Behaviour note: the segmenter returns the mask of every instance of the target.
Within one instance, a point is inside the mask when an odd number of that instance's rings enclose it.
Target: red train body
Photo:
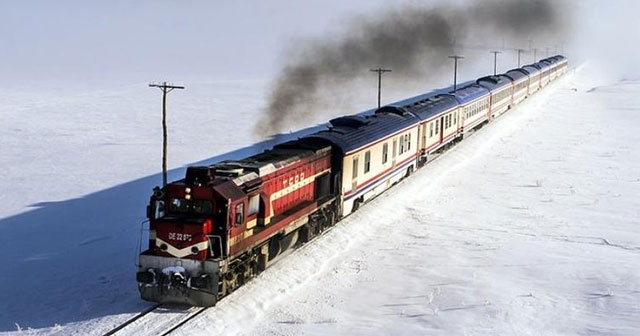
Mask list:
[[[141,257],[150,268],[138,273],[143,298],[153,301],[209,305],[214,304],[218,297],[229,292],[266,267],[268,262],[297,241],[299,228],[310,221],[308,216],[332,199],[330,192],[331,160],[331,146],[313,141],[298,140],[280,145],[269,151],[238,161],[226,161],[207,167],[189,167],[184,180],[171,183],[161,189],[157,188],[152,196],[148,212],[150,223],[149,248]],[[197,262],[205,262],[218,274],[207,274]],[[177,270],[172,265],[177,259],[182,266]]]

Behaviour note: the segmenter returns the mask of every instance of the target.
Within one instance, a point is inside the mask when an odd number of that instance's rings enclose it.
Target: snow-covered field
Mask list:
[[[187,335],[332,335],[336,334],[365,335],[430,334],[449,335],[638,335],[640,331],[640,156],[635,122],[640,121],[640,79],[613,80],[602,78],[599,65],[582,66],[481,131],[341,223],[335,229],[294,253],[175,333]],[[0,254],[4,259],[0,280],[0,333],[39,335],[101,334],[150,305],[139,299],[135,282],[135,256],[149,190],[160,181],[160,94],[142,84],[84,93],[3,91],[0,161]],[[254,118],[265,98],[266,81],[229,81],[191,84],[187,90],[170,93],[170,179],[179,178],[185,165],[255,152],[270,144],[251,135]],[[224,114],[238,115],[230,125]]]

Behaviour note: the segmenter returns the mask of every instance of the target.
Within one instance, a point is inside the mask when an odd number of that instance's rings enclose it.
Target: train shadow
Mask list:
[[[128,314],[140,312],[152,304],[140,300],[135,279],[136,261],[140,248],[147,202],[151,191],[161,180],[161,173],[131,181],[78,198],[54,202],[42,202],[32,205],[32,210],[5,218],[0,219],[0,255],[4,258],[0,272],[0,332],[49,328],[80,322],[98,326],[108,318],[111,324],[126,320]],[[276,144],[307,135],[325,128],[325,124],[286,134],[278,134],[264,141],[194,163],[189,165],[205,165],[224,160],[243,158],[263,151]],[[395,103],[408,104],[448,90],[443,88]],[[169,180],[182,179],[186,167],[168,171]],[[363,115],[374,113],[375,108],[359,113]],[[47,198],[46,190],[42,190],[42,200]],[[71,177],[62,182],[71,182]]]
[[[140,300],[135,280],[136,262],[148,198],[153,187],[160,183],[162,176],[158,173],[77,198],[56,202],[42,202],[32,205],[32,210],[0,220],[0,254],[3,260],[0,275],[0,332],[57,327],[76,322],[99,323],[105,318],[116,320],[126,320],[126,315],[118,319],[119,314],[137,313],[152,304]],[[194,163],[189,165],[205,165],[224,160],[243,158],[263,151],[276,144],[310,134],[325,127],[320,125],[288,134],[280,134],[258,143]],[[185,167],[168,171],[169,180],[175,180],[184,176]],[[46,200],[46,191],[42,191],[42,198]]]

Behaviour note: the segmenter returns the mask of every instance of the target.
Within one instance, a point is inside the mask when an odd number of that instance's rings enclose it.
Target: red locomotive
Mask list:
[[[203,306],[215,305],[216,301],[267,267],[268,263],[299,239],[307,240],[322,229],[322,222],[334,222],[335,216],[331,184],[331,146],[311,139],[303,139],[279,145],[263,153],[237,161],[226,161],[207,167],[191,167],[187,169],[186,178],[155,189],[148,208],[148,217],[150,222],[149,249],[140,255],[140,270],[137,275],[142,297],[149,301],[181,303]]]

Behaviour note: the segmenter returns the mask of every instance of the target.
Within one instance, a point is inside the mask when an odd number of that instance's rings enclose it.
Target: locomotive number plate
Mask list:
[[[191,234],[187,234],[171,232],[168,235],[169,240],[186,241],[190,241],[192,240],[192,236]]]

